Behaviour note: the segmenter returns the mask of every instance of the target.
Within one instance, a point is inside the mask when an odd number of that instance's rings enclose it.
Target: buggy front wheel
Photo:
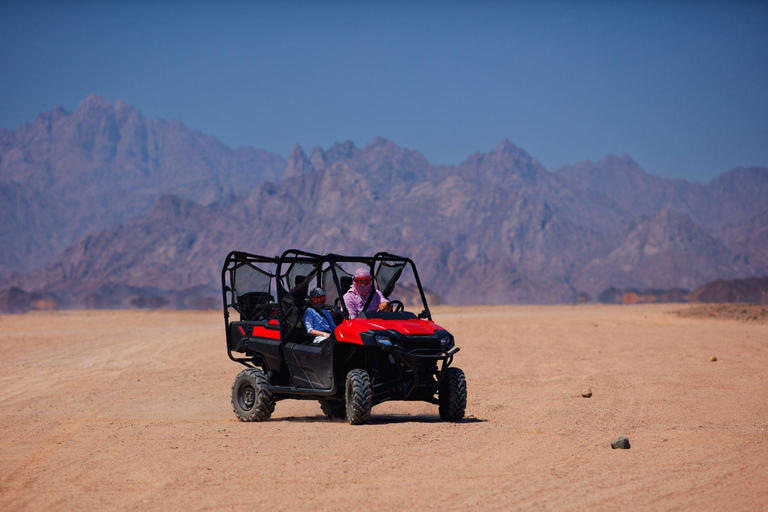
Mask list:
[[[461,369],[453,367],[448,367],[440,386],[438,401],[440,418],[445,421],[456,422],[462,420],[465,414],[467,394],[467,387],[464,373]]]
[[[257,368],[249,368],[239,373],[235,379],[232,387],[231,400],[234,412],[239,419],[244,422],[264,421],[269,419],[275,408],[275,399],[268,390],[268,380],[263,371]]]
[[[373,397],[371,382],[368,373],[362,369],[354,369],[348,372],[346,380],[345,396],[346,406],[346,416],[349,423],[353,425],[358,425],[367,423],[370,419]]]

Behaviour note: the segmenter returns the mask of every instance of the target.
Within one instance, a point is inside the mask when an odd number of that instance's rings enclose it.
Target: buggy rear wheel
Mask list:
[[[370,419],[373,397],[371,382],[368,373],[362,369],[354,369],[347,373],[345,392],[346,410],[347,421],[353,425],[366,424]]]
[[[345,402],[340,401],[326,400],[319,400],[320,405],[323,413],[328,417],[332,419],[340,419],[346,417],[346,409]]]
[[[272,395],[268,390],[268,383],[266,375],[259,368],[249,368],[239,373],[235,379],[232,387],[231,400],[234,412],[241,421],[248,422],[268,420],[275,408],[275,401]]]
[[[439,410],[440,418],[445,421],[456,422],[462,420],[465,414],[467,394],[467,387],[464,373],[460,368],[451,367],[446,370],[446,374],[440,386],[439,393]]]

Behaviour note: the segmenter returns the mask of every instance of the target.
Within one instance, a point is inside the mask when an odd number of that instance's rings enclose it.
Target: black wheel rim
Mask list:
[[[255,401],[255,390],[251,384],[246,383],[241,385],[238,391],[238,402],[240,407],[244,410],[249,410],[253,408]]]

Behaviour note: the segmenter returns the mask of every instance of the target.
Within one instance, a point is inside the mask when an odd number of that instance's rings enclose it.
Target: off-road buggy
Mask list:
[[[372,406],[390,400],[426,401],[438,405],[440,417],[447,421],[460,421],[465,413],[467,391],[464,372],[450,365],[457,351],[451,334],[433,322],[416,268],[410,259],[385,253],[364,257],[329,254],[318,255],[290,249],[277,258],[232,251],[227,257],[222,270],[223,301],[228,356],[247,367],[234,380],[231,397],[234,412],[241,421],[263,421],[270,417],[277,401],[289,398],[319,400],[323,413],[332,418],[346,418],[350,424],[363,424],[369,421]],[[414,299],[422,304],[419,315],[405,310],[402,300],[390,300],[393,312],[365,311],[351,321],[342,296],[349,290],[356,268],[368,268],[373,276],[373,286],[392,299],[397,298],[396,286],[404,271],[415,284],[409,284]],[[338,326],[328,339],[317,343],[307,334],[302,319],[308,305],[308,289],[320,286],[326,293],[326,307]],[[229,321],[230,309],[239,314],[239,321]]]

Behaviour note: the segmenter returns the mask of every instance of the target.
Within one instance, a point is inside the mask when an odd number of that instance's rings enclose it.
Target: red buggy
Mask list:
[[[371,257],[314,254],[296,250],[289,250],[277,258],[232,251],[226,258],[221,274],[228,357],[248,367],[235,378],[232,390],[232,406],[241,421],[263,421],[270,417],[277,401],[290,398],[318,400],[324,413],[331,418],[346,418],[350,424],[363,424],[369,421],[372,406],[390,400],[426,401],[438,405],[440,417],[447,421],[459,421],[464,417],[467,391],[464,373],[450,364],[458,350],[451,334],[433,322],[416,268],[410,259],[381,252]],[[363,312],[351,321],[342,297],[350,287],[354,270],[361,267],[370,269],[374,286],[386,296],[397,297],[396,285],[404,273],[414,280],[418,292],[419,314],[407,311],[402,301],[392,299],[393,312]],[[308,290],[316,286],[323,287],[327,297],[325,306],[338,326],[328,339],[313,344],[302,323],[303,314],[308,306]],[[239,315],[239,320],[229,321],[231,309]]]

